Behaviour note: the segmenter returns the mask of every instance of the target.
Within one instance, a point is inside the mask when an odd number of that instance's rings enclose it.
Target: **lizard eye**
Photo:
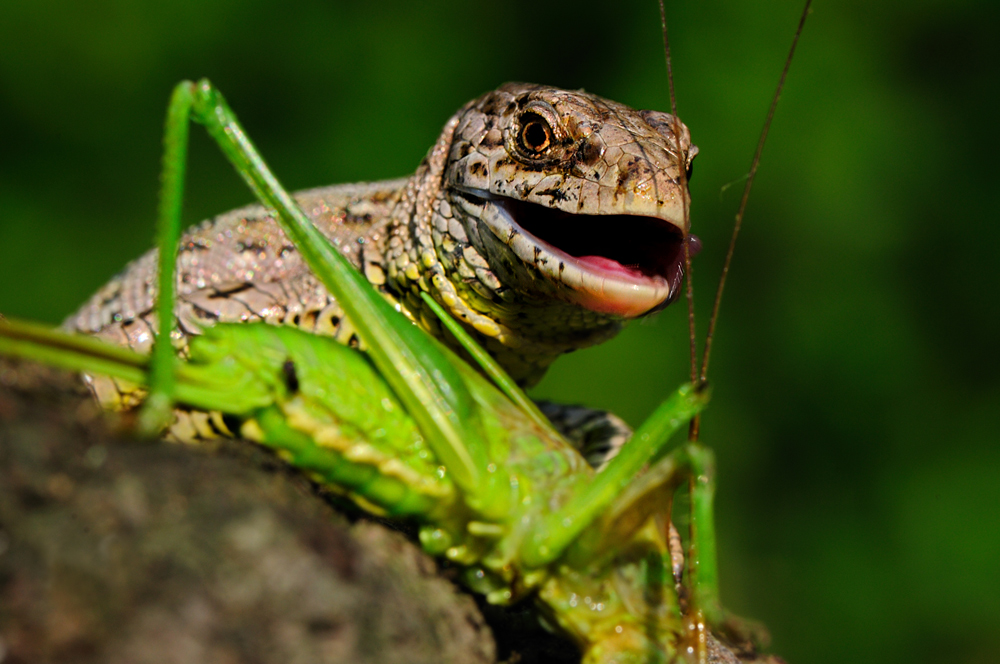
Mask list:
[[[552,129],[546,120],[537,113],[527,112],[520,117],[521,128],[518,137],[519,145],[530,155],[537,155],[545,151],[552,143]]]

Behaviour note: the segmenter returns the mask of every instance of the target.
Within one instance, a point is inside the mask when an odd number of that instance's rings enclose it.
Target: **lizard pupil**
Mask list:
[[[525,115],[522,119],[521,142],[524,148],[530,152],[535,153],[540,153],[547,149],[551,143],[551,130],[547,123],[538,115],[532,113]]]

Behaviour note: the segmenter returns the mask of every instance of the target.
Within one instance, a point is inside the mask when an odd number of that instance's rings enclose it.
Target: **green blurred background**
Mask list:
[[[724,599],[732,609],[767,622],[777,651],[791,662],[1000,662],[1000,375],[997,249],[998,129],[998,4],[994,1],[854,1],[817,3],[802,40],[765,155],[724,305],[712,370],[716,396],[704,420],[704,439],[718,451],[720,556]],[[611,3],[528,1],[474,3],[457,0],[401,3],[237,0],[59,2],[1,0],[0,5],[0,313],[56,322],[151,243],[163,110],[173,82],[207,75],[222,89],[279,175],[292,188],[398,176],[412,172],[448,116],[465,101],[509,79],[590,90],[640,108],[669,108],[657,10],[654,1]],[[800,10],[798,0],[674,3],[668,7],[681,115],[701,149],[693,182],[693,224],[707,247],[695,264],[699,314],[707,311],[741,186],[721,190],[745,173]],[[635,425],[686,375],[685,323],[680,306],[634,325],[613,342],[560,360],[535,395],[611,408]],[[250,197],[203,135],[194,132],[188,209],[191,222],[249,201]]]

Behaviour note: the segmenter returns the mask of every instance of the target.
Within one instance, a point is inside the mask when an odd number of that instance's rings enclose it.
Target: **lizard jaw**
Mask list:
[[[653,217],[633,215],[590,215],[574,214],[477,190],[465,194],[476,198],[481,210],[480,218],[498,239],[510,248],[521,261],[534,267],[546,277],[563,285],[563,296],[568,300],[589,310],[626,318],[634,318],[661,310],[678,297],[683,276],[683,236],[674,223]],[[689,242],[691,256],[700,251],[700,242],[692,235]]]

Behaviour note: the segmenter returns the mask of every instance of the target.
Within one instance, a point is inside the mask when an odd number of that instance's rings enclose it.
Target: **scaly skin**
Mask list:
[[[638,111],[590,94],[524,84],[508,84],[466,105],[449,120],[438,140],[412,177],[369,184],[332,186],[298,193],[296,199],[314,222],[382,292],[399,303],[406,314],[434,335],[443,336],[439,323],[420,300],[419,291],[427,291],[470,329],[516,380],[527,385],[536,383],[557,355],[606,340],[618,332],[624,321],[662,308],[679,290],[678,242],[667,247],[666,235],[679,236],[687,194],[678,184],[680,163],[688,167],[697,150],[680,122],[680,138],[675,137],[673,116],[653,111]],[[177,346],[185,348],[187,337],[216,322],[259,320],[290,324],[351,343],[357,341],[338,304],[314,278],[267,209],[251,205],[193,227],[183,237],[178,261]],[[135,261],[91,298],[64,326],[148,353],[154,335],[157,253],[152,251]],[[637,258],[619,247],[621,262],[652,263],[667,277],[648,277],[651,267],[595,270],[511,225],[504,211],[510,208],[520,221],[523,202],[562,212],[546,222],[549,233],[588,241],[565,249],[574,256],[597,254],[609,238],[653,247]],[[106,404],[122,400],[129,389],[100,382],[93,387]],[[641,236],[653,224],[660,235],[653,243]]]

